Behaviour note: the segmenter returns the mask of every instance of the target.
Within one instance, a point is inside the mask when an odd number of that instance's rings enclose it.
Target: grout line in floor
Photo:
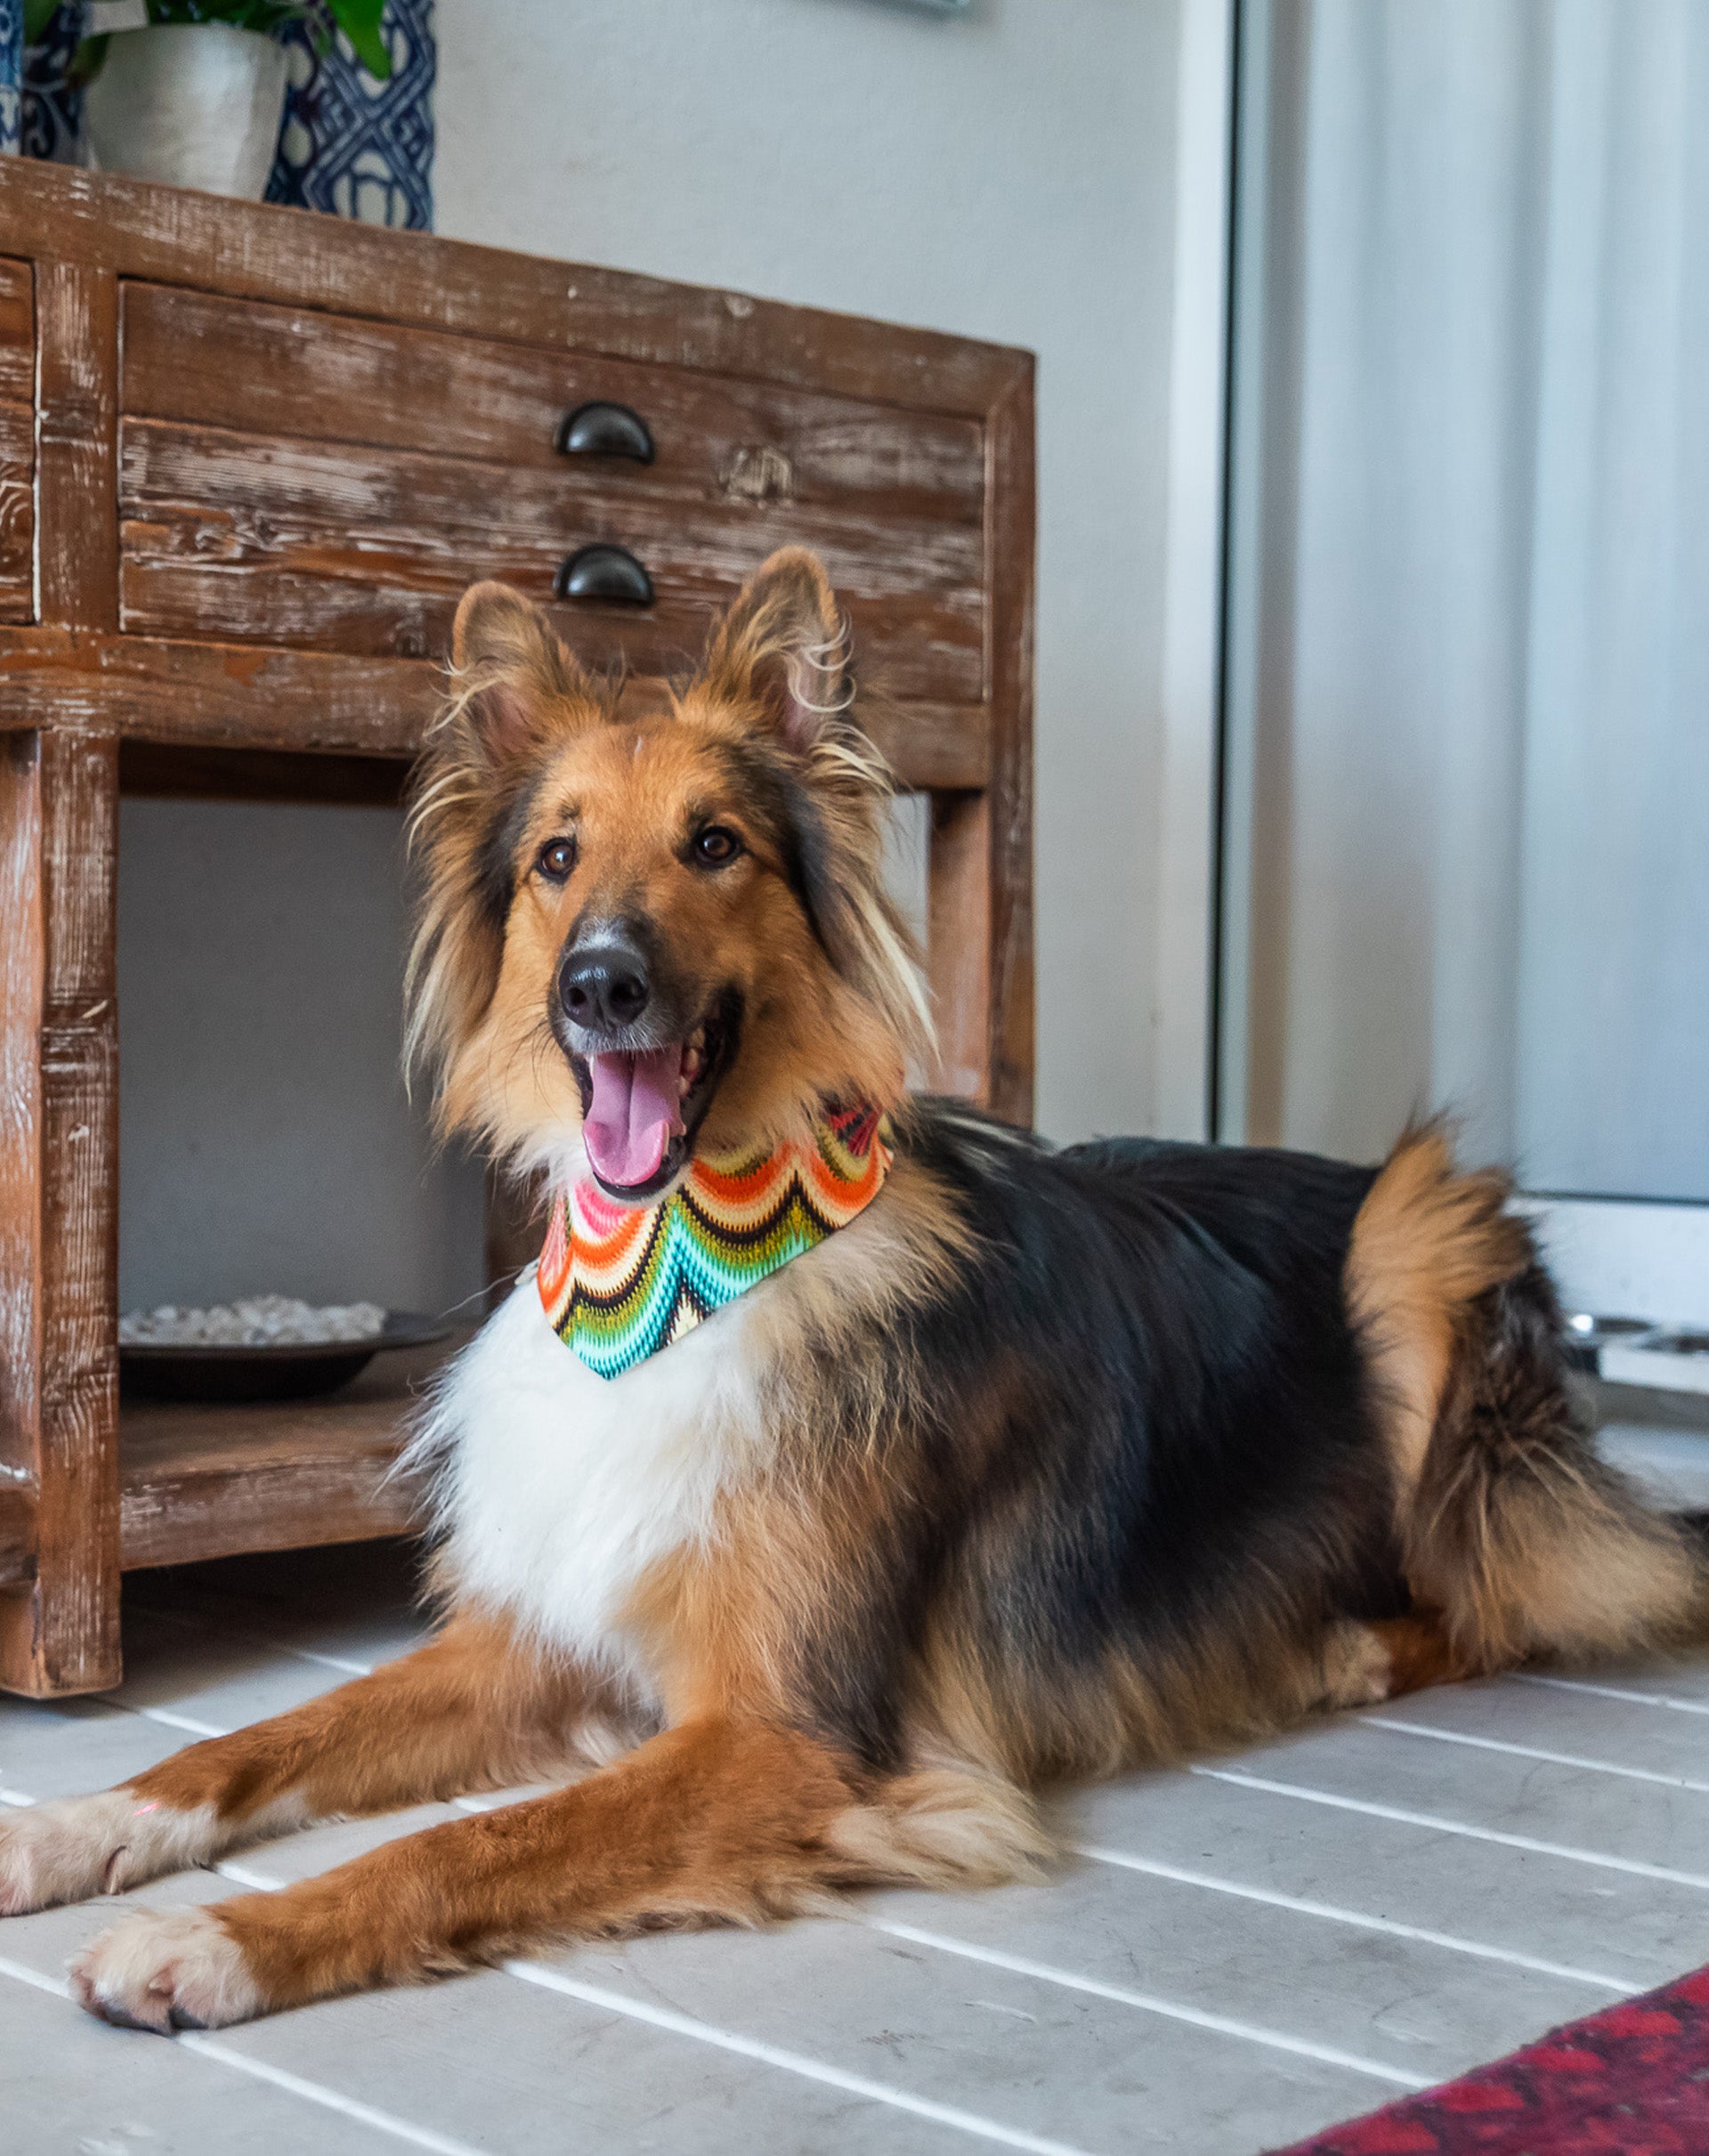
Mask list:
[[[0,1974],[69,2002],[71,1997],[69,1985],[63,1980],[49,1976],[23,1964],[15,1962],[9,1957],[0,1956]]]
[[[1611,1762],[1470,1733],[1454,1731],[1385,1714],[1368,1713],[1357,1716],[1357,1726],[1375,1729],[1691,1792],[1709,1794],[1709,1782],[1664,1771],[1628,1766]]]
[[[1610,1698],[1661,1709],[1698,1715],[1709,1715],[1709,1702],[1697,1701],[1581,1679],[1565,1678],[1533,1673],[1512,1673],[1518,1682],[1545,1688]]]
[[[1645,1987],[1640,1984],[1452,1934],[1268,1889],[1259,1888],[1100,1845],[1073,1844],[1074,1853],[1091,1860],[1308,1916],[1439,1948],[1624,1996],[1637,1996]]]
[[[960,1957],[999,1967],[1068,1990],[1105,1998],[1136,2010],[1342,2069],[1413,2090],[1429,2086],[1429,2080],[1339,2049],[1211,2012],[1113,1985],[1060,1968],[855,1911],[862,1926]],[[236,1884],[255,1891],[279,1892],[290,1884],[245,1865],[221,1859],[207,1868]],[[506,1974],[527,1981],[544,1981],[535,1974],[539,1965],[514,1958],[499,1965]],[[475,1800],[452,1799],[455,1807],[477,1813],[492,1808]],[[760,2040],[720,2034],[702,2040],[727,2042],[732,2048]],[[1010,2131],[986,2121],[983,2129],[1003,2139]],[[775,2063],[786,2064],[798,2055],[778,2052]],[[1025,2138],[1012,2146],[1055,2146]],[[573,1980],[565,1978],[555,1988],[566,1988]],[[694,2031],[711,2025],[694,2023]]]
[[[231,1733],[227,1728],[170,1710],[157,1707],[132,1706],[128,1703],[113,1700],[107,1703],[142,1718],[201,1738],[221,1737]]]
[[[1614,1978],[1424,1929],[1277,1893],[1252,1889],[1102,1848],[1081,1847],[1077,1852],[1095,1860],[1177,1878],[1186,1883],[1345,1924],[1438,1945],[1450,1950],[1608,1990],[1621,1996],[1638,1996],[1640,1987]],[[1593,1854],[1444,1821],[1430,1815],[1404,1813],[1202,1766],[1190,1771],[1211,1778],[1243,1782],[1269,1793],[1304,1796],[1346,1808],[1371,1811],[1408,1824],[1498,1841],[1588,1863],[1611,1863],[1617,1868],[1634,1868],[1628,1860],[1602,1859]],[[278,1891],[285,1883],[239,1864],[220,1860],[208,1868],[252,1891]],[[474,1815],[500,1808],[491,1796],[463,1795],[450,1799],[450,1807]],[[110,1703],[124,1712],[142,1715],[158,1712]],[[1681,1883],[1709,1885],[1681,1873]],[[5,1800],[28,1804],[36,1800],[20,1795]],[[226,1730],[207,1728],[207,1735],[229,1734]]]
[[[1031,2152],[1031,2156],[1087,2156],[1075,2146],[1012,2128],[952,2105],[919,2096],[759,2039],[721,2029],[680,2012],[579,1980],[535,1963],[509,1958],[500,1965],[507,1974],[599,2007],[782,2070],[1000,2145]]]
[[[1138,2011],[1340,2068],[1400,2087],[1416,2090],[1430,2086],[1431,2079],[1338,2048],[1205,2010],[1178,2004],[997,1949],[977,1946],[910,1925],[869,1916],[861,1919],[869,1929],[897,1939],[1131,2007]]]
[[[437,2156],[485,2156],[470,2144],[392,2115],[363,2102],[235,2050],[200,2032],[182,2031],[175,2041],[192,2052],[269,2084]]]
[[[1227,2016],[1121,1987],[1057,1967],[869,1915],[856,1909],[853,1916],[864,1929],[911,1941],[943,1953],[1005,1969],[1073,1991],[1102,1998],[1139,2011],[1347,2070],[1406,2088],[1424,2088],[1430,2081],[1355,2055]],[[242,1865],[221,1860],[208,1868],[241,1885],[265,1892],[281,1891],[287,1883]],[[519,1960],[501,1965],[509,1974],[522,1976],[537,1966]],[[456,1799],[458,1808],[477,1812],[492,1808]]]
[[[693,2017],[568,1977],[517,1957],[499,1963],[500,1973],[755,2060],[924,2117],[1000,2144],[1036,2152],[1036,2156],[1085,2156],[1083,2152],[871,2079],[764,2041],[722,2030]],[[239,1884],[266,1892],[282,1891],[289,1883],[222,1860],[209,1868]],[[1367,2069],[1389,2080],[1403,2079],[1380,2069]],[[1205,2025],[1219,2025],[1196,2015],[1179,2014],[1175,2018],[1205,2020]],[[1301,2047],[1282,2039],[1279,2047],[1297,2051]],[[1405,2087],[1424,2087],[1424,2082],[1406,2078]],[[1227,2033],[1240,2033],[1235,2024],[1226,2024]]]
[[[483,2152],[389,2113],[238,2051],[204,2033],[182,2030],[171,2038],[177,2048],[241,2072],[437,2156],[483,2156]],[[0,1975],[23,1983],[69,2003],[74,2003],[69,1983],[0,1956]]]
[[[1316,1789],[1232,1770],[1195,1764],[1187,1771],[1238,1787],[1527,1852],[1708,1892],[1709,1876],[1493,1828],[1487,1828],[1448,1818]]]

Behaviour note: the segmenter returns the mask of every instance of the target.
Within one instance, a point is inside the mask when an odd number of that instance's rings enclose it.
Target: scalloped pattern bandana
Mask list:
[[[612,1379],[679,1339],[709,1315],[858,1217],[881,1189],[891,1163],[888,1125],[877,1108],[864,1104],[822,1111],[806,1136],[769,1153],[695,1155],[680,1184],[655,1204],[636,1207],[614,1202],[587,1176],[555,1196],[537,1277],[539,1296],[555,1332],[595,1374]]]

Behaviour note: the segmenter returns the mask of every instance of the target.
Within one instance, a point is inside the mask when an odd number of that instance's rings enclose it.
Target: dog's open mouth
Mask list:
[[[729,996],[720,999],[686,1038],[652,1050],[603,1051],[571,1058],[584,1099],[583,1142],[589,1164],[601,1187],[619,1198],[645,1198],[662,1189],[681,1170],[722,1077],[733,1058],[740,1022],[739,1005]]]

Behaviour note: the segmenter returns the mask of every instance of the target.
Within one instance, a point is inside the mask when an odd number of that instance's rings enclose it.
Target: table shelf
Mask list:
[[[443,1349],[381,1356],[352,1383],[324,1398],[278,1404],[227,1406],[126,1401],[120,1414],[121,1563],[128,1570],[233,1555],[407,1533],[421,1525],[420,1488],[393,1471],[413,1418],[422,1408],[422,1389],[447,1351]]]

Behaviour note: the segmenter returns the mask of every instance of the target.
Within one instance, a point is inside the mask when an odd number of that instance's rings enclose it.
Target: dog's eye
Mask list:
[[[724,866],[733,861],[742,850],[741,841],[734,832],[725,827],[711,825],[701,831],[693,840],[693,854],[699,862],[708,866]]]
[[[537,862],[538,871],[551,882],[560,883],[566,881],[575,867],[577,854],[576,844],[572,839],[559,837],[549,841],[541,850]]]

